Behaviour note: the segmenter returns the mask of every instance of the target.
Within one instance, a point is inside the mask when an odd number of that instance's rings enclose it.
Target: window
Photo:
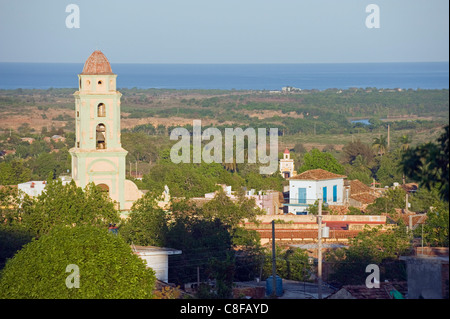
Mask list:
[[[337,185],[334,185],[333,188],[333,202],[337,202]]]
[[[102,81],[100,79],[98,82],[98,85],[102,85]]]
[[[327,187],[323,187],[323,203],[327,203]]]
[[[98,184],[97,187],[103,192],[109,193],[109,189],[108,185],[101,183],[103,184]]]
[[[106,117],[106,108],[105,104],[101,103],[100,103],[97,108],[97,116],[100,117]]]
[[[106,128],[104,124],[98,124],[96,128],[96,149],[106,149]]]
[[[299,188],[298,191],[298,202],[302,204],[306,204],[306,188]]]

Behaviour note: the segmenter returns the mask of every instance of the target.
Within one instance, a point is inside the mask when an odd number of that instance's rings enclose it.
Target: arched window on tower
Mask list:
[[[101,103],[99,105],[98,103],[97,112],[97,116],[100,117],[106,117],[106,108],[105,104]]]
[[[106,149],[106,128],[104,124],[98,124],[96,128],[96,148],[99,149]]]
[[[109,193],[109,189],[108,185],[101,183],[103,184],[98,184],[97,186],[102,192]]]

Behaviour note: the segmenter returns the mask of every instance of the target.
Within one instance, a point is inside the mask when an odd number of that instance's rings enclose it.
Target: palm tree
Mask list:
[[[402,135],[399,139],[399,141],[401,145],[401,150],[404,151],[408,150],[411,142],[411,137],[408,135]]]
[[[367,164],[367,159],[360,154],[358,154],[355,159],[353,163],[353,166],[356,168],[368,169],[369,167],[368,162]]]
[[[379,138],[374,138],[374,140],[372,144],[372,147],[376,149],[379,155],[382,156],[387,150],[387,140],[385,136],[381,134]]]

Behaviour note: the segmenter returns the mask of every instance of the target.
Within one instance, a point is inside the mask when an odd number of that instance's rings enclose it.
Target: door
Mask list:
[[[334,185],[333,188],[333,202],[337,202],[337,185]]]
[[[323,203],[326,203],[327,201],[327,187],[323,187]]]
[[[299,203],[304,204],[306,204],[306,188],[299,188],[298,191],[298,197]]]

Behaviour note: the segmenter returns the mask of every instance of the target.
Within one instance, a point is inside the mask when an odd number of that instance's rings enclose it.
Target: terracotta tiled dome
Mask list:
[[[113,74],[110,64],[108,60],[102,52],[98,50],[95,50],[89,57],[86,61],[83,69],[82,74]]]

